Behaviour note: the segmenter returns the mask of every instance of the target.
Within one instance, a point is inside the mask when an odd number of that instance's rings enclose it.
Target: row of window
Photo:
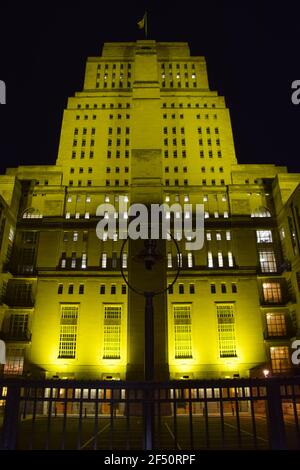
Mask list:
[[[113,78],[112,80],[109,84],[107,81],[104,81],[103,86],[103,88],[123,88],[124,86],[124,84],[122,80],[118,80],[120,81],[117,83],[116,83]],[[129,88],[131,88],[131,82],[129,81],[126,82],[126,87]],[[96,88],[100,88],[100,84],[97,80],[96,84]],[[104,79],[106,80],[105,76]]]
[[[173,138],[171,141],[169,138],[164,138],[163,141],[164,146],[166,146],[171,145],[176,146],[180,143],[182,146],[186,146],[186,139],[184,138],[179,141],[178,140],[177,138]],[[206,145],[210,146],[214,145],[212,144],[212,140],[213,139],[210,138],[206,139]],[[201,146],[205,145],[203,140],[201,137],[198,141],[199,146]],[[215,139],[214,143],[216,146],[220,146],[220,139],[216,138],[218,139]]]
[[[86,139],[82,139],[79,143],[82,147],[86,146],[87,142]],[[90,139],[89,144],[91,147],[95,145],[95,141],[94,139]],[[76,147],[78,143],[78,141],[79,140],[75,139],[73,141],[73,147]]]
[[[108,147],[111,147],[113,144],[117,146],[121,146],[121,140],[122,139],[118,138],[114,140],[114,143],[112,139],[108,139],[107,144]],[[129,146],[130,144],[130,140],[127,138],[126,137],[124,142],[125,146]]]
[[[176,107],[183,108],[184,106],[184,104],[183,103],[179,103],[177,106],[177,103],[173,103],[169,104],[164,102],[162,105],[163,108],[178,108]],[[186,107],[189,108],[195,107],[196,108],[205,107],[203,108],[207,108],[210,106],[206,103],[204,103],[200,105],[199,103],[195,103],[195,104],[193,107],[191,103],[187,103]],[[211,105],[212,108],[215,108],[217,104],[213,103]]]
[[[84,127],[80,129],[76,127],[75,129],[74,127],[74,136],[80,135],[79,134],[80,130],[82,133],[82,135],[86,135],[88,131],[88,128]],[[92,127],[90,130],[91,135],[95,135],[96,131],[96,128]]]
[[[177,116],[176,114],[172,113],[173,114],[163,113],[163,119],[177,119],[179,116],[179,119],[184,119],[184,114],[181,113]],[[204,114],[203,117],[206,120],[210,119],[210,115],[208,114]],[[198,120],[200,120],[202,115],[198,114],[194,117]],[[217,114],[213,114],[212,117],[215,121],[217,118]],[[187,107],[192,107],[188,105],[187,105]],[[183,107],[181,106],[179,105],[179,107]],[[196,106],[197,108],[197,105]]]
[[[111,109],[116,108],[120,109],[123,108],[130,108],[130,103],[123,104],[121,103],[116,104],[114,103],[110,103],[109,106],[104,103],[102,103],[101,107],[105,109],[106,107]],[[80,104],[77,104],[77,108],[79,109],[83,108],[82,104],[78,103]],[[85,104],[85,109],[89,109],[90,107],[90,105],[89,104]],[[93,104],[93,108],[97,108],[99,106],[96,104],[97,103]]]
[[[221,283],[221,294],[225,294],[229,292],[227,283]],[[179,282],[178,287],[178,294],[185,294],[185,285]],[[210,291],[213,295],[217,293],[216,284],[211,282],[210,287]],[[189,283],[189,294],[194,294],[196,293],[195,284],[191,283],[190,285]],[[237,284],[235,283],[231,283],[231,293],[237,293]],[[168,293],[170,294],[174,294],[174,287],[170,284],[168,288]]]
[[[163,133],[166,134],[173,133],[171,134],[175,135],[178,133],[180,128],[180,134],[185,134],[185,128],[183,127],[177,128],[179,127],[165,127],[167,126],[163,127]],[[218,135],[219,133],[219,129],[220,128],[216,127],[213,129],[210,127],[206,127],[205,130],[206,134],[211,134],[211,131],[214,130],[214,133]],[[200,134],[202,134],[202,127],[198,127],[197,129],[197,133]]]
[[[107,293],[106,290],[106,285],[102,283],[99,287],[99,294],[104,295]],[[117,294],[117,285],[115,284],[111,284],[110,287],[110,294],[114,295]],[[62,295],[64,292],[64,284],[60,283],[61,284],[58,284],[57,294]],[[74,284],[68,284],[67,289],[67,293],[70,294],[74,294]],[[85,291],[85,285],[83,284],[79,284],[78,289],[78,294],[82,295]],[[127,293],[127,288],[126,284],[122,284],[121,287],[120,293],[124,295]]]
[[[130,119],[130,115],[126,113],[125,115],[119,114],[118,113],[115,117],[113,114],[109,114],[109,118],[110,120],[114,119],[114,117],[119,120],[123,118],[127,120]],[[81,115],[76,115],[75,119],[78,120],[82,119],[87,120],[89,119],[89,116],[87,115],[79,116]],[[97,116],[96,115],[92,115],[92,120],[96,120]],[[102,108],[104,108],[107,106],[104,104],[103,103]],[[97,108],[97,105],[94,105],[94,108]]]

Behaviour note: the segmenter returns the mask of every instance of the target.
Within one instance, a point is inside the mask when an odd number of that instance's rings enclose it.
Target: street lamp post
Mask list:
[[[176,274],[171,284],[163,289],[155,291],[142,291],[137,289],[131,285],[125,275],[122,261],[124,248],[128,239],[126,238],[123,243],[120,254],[120,261],[121,273],[125,283],[135,293],[144,297],[145,301],[144,343],[144,378],[145,382],[150,382],[154,380],[154,317],[153,298],[158,295],[162,295],[167,291],[171,289],[177,280],[180,272],[180,263],[178,262]],[[146,451],[153,449],[153,434],[154,412],[154,405],[152,393],[152,389],[150,387],[145,390],[144,413],[144,442]],[[162,258],[160,255],[156,254],[156,240],[146,239],[144,243],[144,249],[138,257],[137,261],[143,261],[145,265],[145,270],[151,270],[155,263]],[[179,245],[170,233],[170,237],[175,243],[178,255],[180,254]]]

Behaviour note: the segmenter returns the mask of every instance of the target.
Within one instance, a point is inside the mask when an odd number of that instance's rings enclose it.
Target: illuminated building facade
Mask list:
[[[205,204],[205,242],[202,250],[186,252],[184,242],[178,240],[180,255],[171,240],[161,241],[159,247],[165,261],[156,274],[156,287],[166,287],[173,278],[179,262],[180,276],[172,291],[155,299],[155,359],[157,379],[207,378],[260,376],[265,368],[275,374],[296,372],[290,361],[292,340],[299,332],[300,318],[299,301],[300,273],[299,250],[299,174],[288,174],[286,167],[237,164],[229,112],[223,98],[209,89],[205,58],[191,56],[187,43],[162,43],[146,40],[129,43],[105,43],[101,56],[88,58],[83,90],[70,98],[64,112],[57,162],[51,166],[23,166],[8,169],[0,178],[2,302],[0,308],[1,334],[7,345],[7,361],[3,373],[30,375],[34,377],[141,379],[143,375],[144,325],[143,298],[129,291],[120,274],[120,261],[132,284],[146,280],[143,266],[134,263],[135,247],[129,239],[121,261],[119,257],[123,241],[118,238],[99,240],[96,234],[97,207],[107,201],[117,207],[121,195],[131,203]],[[119,220],[127,216],[126,212],[118,211]]]

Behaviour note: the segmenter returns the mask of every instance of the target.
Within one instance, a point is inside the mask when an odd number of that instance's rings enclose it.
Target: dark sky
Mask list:
[[[289,166],[290,171],[300,171],[300,107],[291,103],[291,82],[300,78],[300,8],[288,1],[277,3],[265,0],[239,1],[161,1],[137,2],[100,0],[93,5],[83,1],[80,6],[57,7],[53,4],[48,7],[41,1],[39,7],[22,3],[23,7],[1,5],[0,58],[0,79],[7,83],[7,104],[0,106],[0,166],[3,173],[5,166],[15,166],[21,164],[53,164],[56,158],[62,114],[67,98],[82,89],[86,56],[99,55],[104,41],[129,41],[142,38],[142,33],[136,28],[136,22],[143,16],[144,6],[148,2],[150,39],[165,41],[188,41],[193,54],[205,55],[207,60],[210,86],[224,96],[231,112],[237,156],[240,163],[272,163]]]

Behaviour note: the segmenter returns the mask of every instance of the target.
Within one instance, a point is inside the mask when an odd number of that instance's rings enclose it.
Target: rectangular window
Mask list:
[[[195,292],[195,284],[190,284],[189,288],[189,292],[190,294],[194,294]]]
[[[121,291],[121,292],[123,295],[127,293],[127,289],[126,284],[122,284]]]
[[[191,324],[191,309],[190,305],[183,304],[179,305],[174,305],[173,309],[174,323],[174,332],[175,354],[175,358],[192,358],[192,347]]]
[[[122,256],[122,268],[127,269],[127,253],[123,253]]]
[[[11,315],[10,320],[9,334],[11,339],[26,339],[27,337],[28,331],[28,327],[29,315],[26,313],[15,313]]]
[[[237,284],[236,283],[232,283],[231,286],[232,293],[237,293]]]
[[[263,292],[263,296],[264,302],[269,303],[280,303],[282,300],[281,286],[279,282],[266,282],[262,284]]]
[[[86,253],[82,253],[81,267],[82,269],[86,269],[87,267],[87,255]]]
[[[177,253],[177,265],[178,267],[182,267],[182,253]]]
[[[61,305],[60,333],[59,344],[59,351],[58,358],[75,358],[76,353],[77,331],[78,311],[79,307],[76,305],[70,304],[72,305]]]
[[[103,285],[100,285],[100,293],[101,295],[105,295],[105,284],[101,284]]]
[[[275,253],[272,251],[262,251],[260,252],[259,253],[259,257],[260,267],[262,272],[276,272],[277,270],[277,266],[276,262]]]
[[[267,326],[268,336],[285,336],[286,334],[286,328],[285,315],[282,313],[267,313],[266,316],[266,320]]]
[[[210,283],[210,290],[212,294],[215,294],[216,292],[216,286],[213,282],[211,285]]]
[[[233,304],[217,304],[217,313],[218,331],[219,349],[220,357],[237,357],[236,348],[235,325],[234,307]]]
[[[63,294],[63,284],[59,284],[58,287],[57,293],[59,294]]]
[[[221,283],[221,293],[226,293],[227,291],[226,284],[225,283]]]
[[[4,374],[9,375],[22,375],[23,371],[24,363],[24,348],[14,348],[8,347],[7,350],[6,359],[6,363],[4,366]]]
[[[188,255],[188,267],[191,268],[193,267],[193,254],[189,252]]]
[[[212,252],[209,251],[208,254],[208,268],[212,268],[213,266],[213,257]]]
[[[79,293],[80,295],[84,294],[84,284],[80,284],[79,287]]]
[[[104,305],[104,334],[103,359],[120,359],[121,343],[121,315],[122,311],[120,305]]]
[[[101,266],[103,269],[107,268],[107,253],[102,253],[101,262]]]
[[[114,295],[116,294],[116,286],[117,285],[113,284],[111,286],[111,294]]]
[[[218,252],[218,265],[219,267],[223,267],[224,263],[223,265],[223,257],[222,252]]]
[[[172,268],[172,254],[170,251],[167,255],[167,266],[168,268]]]
[[[226,239],[227,241],[231,240],[231,232],[230,231],[226,231]]]
[[[286,346],[278,346],[274,347],[270,347],[270,353],[272,368],[273,373],[280,373],[288,371],[290,367],[289,352],[289,348]]]
[[[184,284],[179,284],[179,294],[184,294]]]
[[[234,265],[232,252],[228,252],[228,265],[229,267],[233,267]]]
[[[272,234],[271,230],[258,230],[256,231],[257,243],[272,243]]]

